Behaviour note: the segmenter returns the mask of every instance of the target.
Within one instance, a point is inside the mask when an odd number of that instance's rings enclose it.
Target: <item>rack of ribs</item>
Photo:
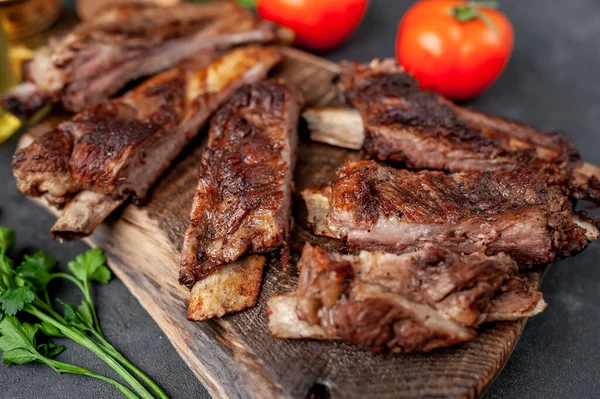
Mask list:
[[[195,137],[211,115],[242,85],[262,80],[271,68],[282,59],[278,49],[267,47],[244,47],[232,51],[220,57],[215,53],[204,53],[148,80],[122,97],[102,102],[60,124],[58,128],[43,135],[28,146],[17,151],[13,159],[12,166],[18,188],[27,195],[44,197],[51,204],[64,210],[51,230],[52,236],[64,239],[77,239],[90,234],[110,213],[130,196],[139,203],[145,199],[151,187],[186,145]]]
[[[209,133],[209,141],[201,160],[198,186],[193,202],[189,225],[184,240],[179,281],[192,290],[187,316],[191,320],[200,321],[253,306],[257,300],[265,257],[259,256],[242,257],[246,254],[266,254],[283,247],[284,258],[290,226],[292,179],[297,143],[297,126],[303,99],[298,89],[279,81],[264,81],[256,84],[245,86],[212,117]],[[228,287],[228,281],[245,281],[243,294]]]
[[[559,186],[573,198],[600,201],[600,168],[584,163],[571,141],[564,134],[542,132],[530,126],[493,116],[455,105],[436,94],[419,89],[416,81],[392,60],[380,61],[375,60],[368,65],[345,62],[341,64],[341,76],[338,85],[341,96],[351,108],[330,108],[306,110],[303,115],[308,122],[313,140],[352,149],[361,149],[378,159],[402,162],[411,168],[442,170],[454,172],[505,170],[526,167],[541,170],[548,176],[550,182]]]
[[[306,244],[299,263],[300,275],[296,292],[277,295],[268,300],[268,328],[274,336],[281,338],[339,339],[364,346],[371,350],[396,352],[425,351],[471,340],[475,337],[475,329],[485,322],[517,319],[534,316],[544,310],[546,304],[541,295],[525,278],[517,277],[518,266],[506,255],[501,253],[490,257],[481,252],[465,255],[428,245],[419,251],[398,255],[382,252],[361,251],[357,256],[329,253],[320,248]]]
[[[22,119],[26,119],[47,103],[61,103],[66,110],[79,112],[115,94],[129,82],[142,77],[151,75],[171,67],[204,51],[221,50],[235,45],[249,43],[265,43],[290,40],[291,32],[268,21],[259,21],[252,13],[233,2],[210,2],[206,3],[185,3],[169,7],[126,5],[107,9],[91,20],[80,24],[63,38],[51,40],[48,45],[37,50],[33,59],[26,66],[25,75],[28,81],[5,93],[1,101],[3,107]]]
[[[540,173],[523,170],[505,170],[485,172],[468,172],[449,174],[433,171],[414,172],[382,166],[374,161],[348,162],[338,169],[338,178],[323,189],[307,189],[302,192],[308,211],[308,220],[317,234],[345,240],[350,249],[383,250],[394,253],[402,253],[418,249],[429,243],[458,252],[472,253],[484,250],[489,255],[505,251],[523,267],[554,262],[555,255],[566,256],[583,249],[598,236],[598,227],[583,213],[573,214],[571,201],[556,187],[550,186]]]

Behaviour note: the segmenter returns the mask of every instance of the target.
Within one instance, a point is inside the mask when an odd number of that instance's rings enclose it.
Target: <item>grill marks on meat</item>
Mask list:
[[[556,255],[567,256],[586,247],[589,239],[597,237],[599,231],[589,223],[583,225],[577,216],[573,215],[571,202],[556,188],[548,185],[543,176],[536,172],[519,171],[471,172],[452,174],[431,171],[413,172],[385,167],[373,161],[348,162],[338,170],[339,178],[323,191],[311,189],[302,192],[309,214],[308,220],[313,224],[316,233],[343,239],[353,248],[401,253],[420,248],[428,243],[466,253],[476,252],[484,248],[489,255],[504,251],[524,266],[551,263]]]
[[[70,33],[58,40],[51,40],[48,45],[38,50],[29,66],[27,75],[31,81],[8,92],[2,99],[2,106],[24,119],[32,115],[39,107],[48,102],[61,102],[66,109],[77,112],[95,104],[114,94],[128,82],[166,69],[203,51],[218,49],[244,43],[263,43],[286,40],[287,31],[269,22],[260,22],[248,11],[232,2],[215,2],[202,4],[183,4],[171,7],[160,7],[128,5],[113,8],[102,12],[95,19],[79,25]]]
[[[382,252],[362,252],[354,256],[327,252],[307,244],[304,248],[299,265],[301,269],[297,292],[273,297],[268,303],[269,329],[275,336],[286,338],[342,339],[378,351],[407,352],[418,350],[426,351],[474,339],[476,327],[485,321],[510,320],[532,316],[542,311],[546,306],[541,294],[524,279],[516,276],[517,264],[503,253],[490,257],[481,252],[468,255],[462,255],[428,245],[418,252],[399,255]]]
[[[365,150],[380,159],[389,159],[405,162],[415,168],[445,169],[453,171],[500,169],[510,162],[508,153],[501,147],[481,133],[468,127],[462,120],[457,117],[451,105],[439,96],[419,89],[416,81],[393,62],[389,60],[382,63],[373,62],[369,67],[356,63],[342,63],[342,75],[339,85],[342,96],[360,112],[364,122],[366,133],[364,144]]]
[[[247,47],[234,50],[217,59],[216,54],[205,54],[154,77],[122,97],[95,105],[66,122],[61,123],[57,131],[49,133],[15,154],[13,168],[19,187],[28,195],[43,195],[53,204],[59,207],[69,202],[52,233],[61,238],[79,238],[90,233],[107,215],[98,216],[89,209],[109,211],[115,208],[116,201],[109,208],[100,204],[105,196],[122,202],[131,194],[138,200],[143,200],[154,183],[217,108],[242,85],[263,79],[270,68],[282,59],[279,51],[273,48]],[[77,196],[70,202],[71,197],[82,190],[94,192],[99,195]]]
[[[379,61],[375,60],[369,66],[356,63],[341,63],[342,73],[339,85],[340,91],[345,100],[356,109],[362,120],[362,124],[356,123],[356,115],[352,110],[334,109],[321,109],[307,110],[304,114],[311,128],[311,139],[353,149],[363,148],[366,152],[382,160],[388,159],[403,162],[411,168],[445,170],[453,172],[501,170],[527,167],[544,172],[551,183],[560,186],[564,192],[578,199],[597,200],[600,196],[600,171],[583,163],[579,154],[573,144],[564,134],[557,132],[542,132],[530,126],[455,105],[436,94],[420,90],[416,81],[392,60]]]
[[[209,133],[209,142],[201,160],[199,182],[184,243],[179,281],[189,287],[225,265],[236,260],[245,253],[268,253],[284,245],[288,235],[291,203],[292,178],[297,142],[297,124],[303,100],[300,93],[294,88],[278,81],[267,81],[245,86],[213,116]]]

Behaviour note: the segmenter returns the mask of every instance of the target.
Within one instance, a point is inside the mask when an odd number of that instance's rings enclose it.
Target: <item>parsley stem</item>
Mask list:
[[[49,278],[48,282],[56,278],[63,278],[68,280],[72,282],[76,285],[77,285],[80,290],[85,294],[85,289],[81,282],[71,275],[66,273],[52,273]]]
[[[112,357],[97,343],[85,334],[62,323],[45,313],[41,311],[36,307],[28,304],[22,309],[26,312],[36,317],[42,321],[48,322],[58,329],[63,335],[91,351],[108,365],[120,376],[144,399],[154,399],[148,390],[137,380],[116,360]]]
[[[102,339],[106,338],[105,337],[102,330],[100,326],[99,319],[97,315],[96,310],[91,297],[91,292],[89,282],[89,280],[85,279],[84,284],[85,291],[83,292],[86,300],[87,300],[90,305],[92,318],[93,319],[94,327],[95,329]]]
[[[135,394],[123,384],[115,380],[96,373],[90,370],[69,364],[57,361],[52,359],[46,358],[42,358],[38,360],[51,367],[60,373],[68,373],[87,376],[101,380],[108,383],[112,385],[122,393],[129,399],[139,399],[139,397]]]
[[[126,367],[135,374],[145,383],[162,399],[168,399],[168,397],[164,391],[149,377],[142,371],[133,364],[126,358],[103,337],[99,335],[96,331],[92,331],[92,332],[100,342],[101,345],[106,352]]]
[[[92,302],[90,286],[88,279],[82,284],[78,279],[71,275],[66,273],[52,273],[49,281],[55,278],[63,278],[68,280],[75,284],[80,290],[83,294],[85,298],[90,304],[91,311],[94,327],[99,334],[104,337],[99,321],[95,307]]]

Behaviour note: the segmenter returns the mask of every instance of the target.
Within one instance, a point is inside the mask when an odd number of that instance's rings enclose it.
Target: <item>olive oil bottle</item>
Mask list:
[[[0,93],[2,93],[17,83],[16,74],[14,73],[9,53],[9,44],[3,28],[0,25]],[[0,143],[6,140],[16,132],[22,125],[20,120],[10,113],[0,108]]]

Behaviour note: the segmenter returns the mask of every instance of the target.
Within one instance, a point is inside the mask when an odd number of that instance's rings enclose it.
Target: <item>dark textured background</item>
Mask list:
[[[533,124],[544,129],[566,130],[588,161],[600,165],[600,137],[597,120],[600,115],[600,39],[600,0],[550,0],[506,0],[500,5],[513,22],[516,33],[516,45],[512,59],[499,81],[483,95],[470,103],[474,107]],[[491,387],[486,398],[583,398],[600,397],[600,271],[599,263],[600,246],[596,242],[581,255],[560,262],[549,271],[542,288],[549,306],[543,314],[529,321],[524,333],[505,369]],[[164,335],[119,280],[113,280],[109,285],[96,288],[95,294],[103,327],[109,340],[130,359],[144,370],[174,398],[207,398],[208,394],[179,357]],[[47,233],[54,219],[27,200],[16,190],[9,165],[16,143],[16,138],[0,146],[0,224],[15,229],[19,236],[16,256],[39,248],[58,258],[63,265],[86,247],[82,243],[60,244],[52,241]],[[64,399],[89,397],[110,398],[119,396],[111,386],[83,377],[57,374],[44,365],[0,366],[0,398],[29,398]],[[397,22],[411,1],[373,0],[368,13],[360,28],[347,43],[335,51],[324,56],[335,61],[345,58],[366,61],[372,58],[393,56]],[[71,346],[59,359],[85,366],[103,373],[111,372],[85,350]],[[76,292],[67,285],[56,287],[61,297],[72,299]]]

